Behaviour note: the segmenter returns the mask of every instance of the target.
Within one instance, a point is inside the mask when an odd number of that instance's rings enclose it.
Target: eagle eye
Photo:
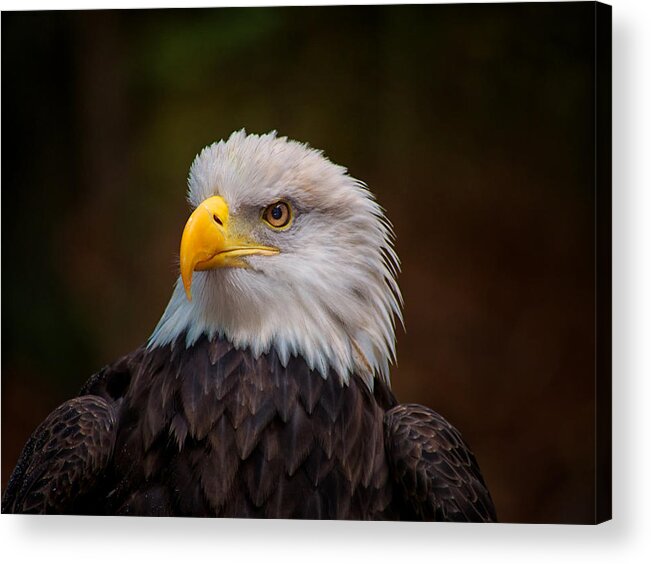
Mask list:
[[[280,229],[287,228],[290,224],[293,217],[291,206],[286,201],[278,201],[266,207],[263,211],[262,218],[267,224],[276,229]]]

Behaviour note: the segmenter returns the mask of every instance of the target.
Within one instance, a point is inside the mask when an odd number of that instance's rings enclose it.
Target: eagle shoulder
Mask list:
[[[116,437],[116,414],[113,404],[98,396],[86,395],[69,400],[54,410],[33,433],[23,449],[3,497],[2,513],[53,513],[58,514],[74,512],[77,502],[94,488],[97,479],[110,461]]]
[[[398,496],[406,518],[411,520],[493,522],[497,520],[494,505],[481,473],[476,459],[458,431],[443,417],[429,408],[416,404],[401,404],[387,411],[384,418],[385,430],[385,444],[389,464]]]

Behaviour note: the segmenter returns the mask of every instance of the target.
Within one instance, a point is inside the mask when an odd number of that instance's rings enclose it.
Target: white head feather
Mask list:
[[[402,322],[402,298],[396,282],[399,261],[394,251],[392,229],[382,210],[364,184],[350,177],[344,168],[334,164],[317,151],[272,132],[265,135],[248,135],[242,130],[232,134],[229,139],[208,146],[197,156],[190,170],[188,199],[193,208],[209,197],[219,195],[228,203],[230,217],[235,221],[239,215],[259,242],[277,247],[281,253],[273,256],[251,256],[246,258],[251,268],[223,268],[195,273],[192,285],[193,301],[187,300],[181,281],[177,281],[171,300],[149,341],[149,347],[168,345],[184,332],[188,348],[202,335],[224,337],[239,348],[250,348],[256,357],[274,348],[285,365],[291,355],[303,357],[311,368],[326,376],[331,367],[345,383],[353,372],[359,373],[371,387],[374,375],[389,381],[389,363],[395,359],[395,316]],[[260,220],[260,210],[281,199],[293,204],[295,218],[287,231],[273,231]]]

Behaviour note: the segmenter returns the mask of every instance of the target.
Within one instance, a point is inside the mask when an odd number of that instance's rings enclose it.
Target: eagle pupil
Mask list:
[[[271,214],[274,220],[281,220],[283,214],[283,210],[281,206],[277,205],[272,209]]]

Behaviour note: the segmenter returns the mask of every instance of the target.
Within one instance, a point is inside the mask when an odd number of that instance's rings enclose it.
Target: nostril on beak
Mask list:
[[[213,214],[213,219],[218,225],[223,226],[223,223],[221,219],[215,214]]]

